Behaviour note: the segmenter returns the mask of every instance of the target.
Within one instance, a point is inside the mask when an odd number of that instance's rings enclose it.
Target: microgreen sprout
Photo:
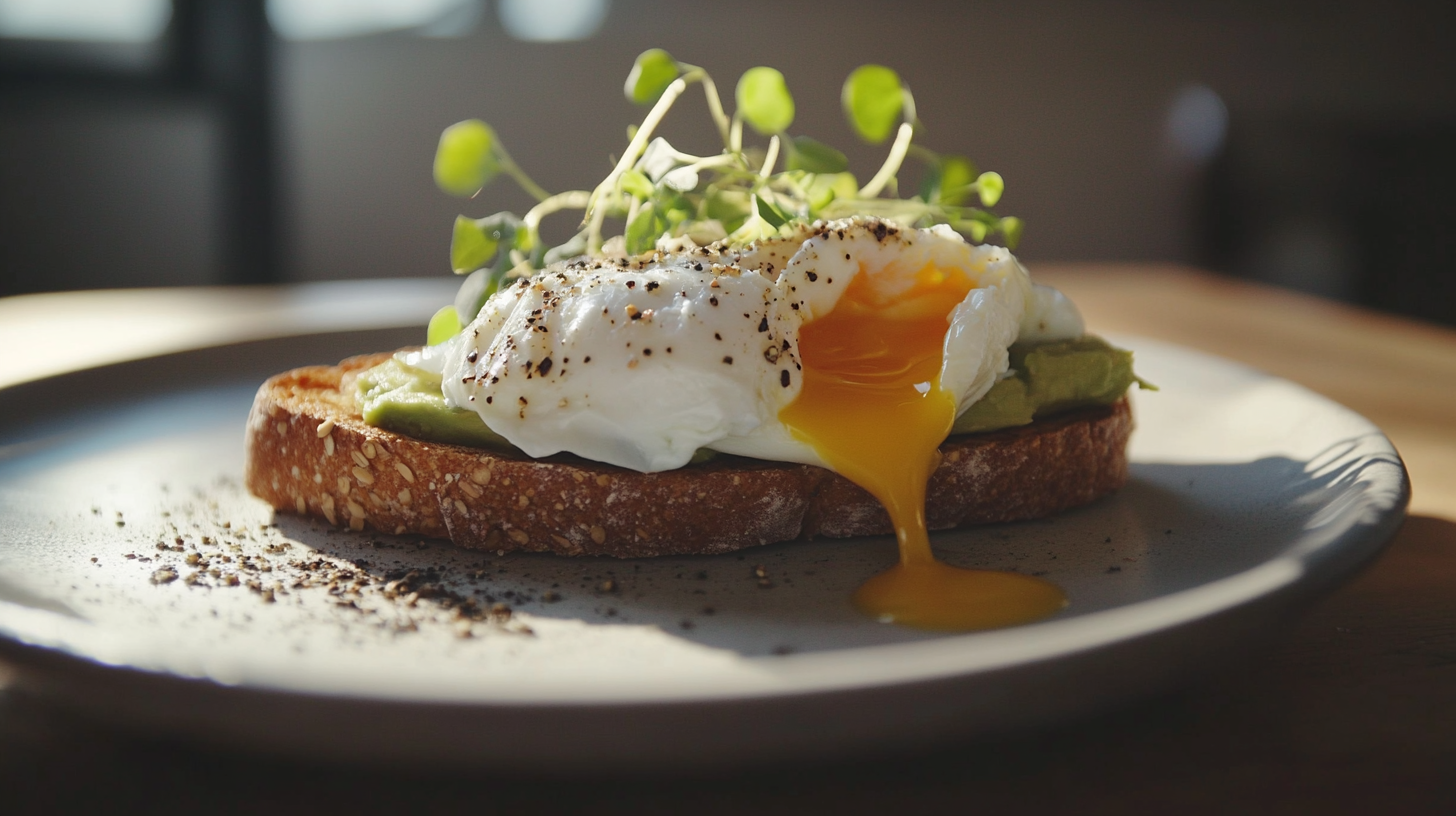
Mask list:
[[[427,345],[436,345],[441,343],[459,333],[462,327],[459,315],[454,305],[447,305],[438,310],[432,317],[427,327]]]
[[[908,227],[947,224],[978,243],[997,233],[1014,248],[1022,231],[1021,221],[989,213],[1005,189],[998,173],[982,173],[964,157],[938,154],[913,142],[922,131],[911,92],[896,72],[881,65],[863,65],[848,75],[840,99],[852,130],[867,143],[880,144],[894,136],[883,164],[863,186],[849,170],[845,155],[830,145],[786,132],[795,119],[795,101],[781,72],[757,66],[744,73],[734,89],[735,112],[728,116],[713,80],[704,69],[678,61],[662,49],[650,49],[636,59],[623,88],[628,101],[650,107],[642,121],[628,131],[630,141],[611,171],[595,188],[550,194],[517,167],[491,127],[478,119],[457,123],[442,133],[433,168],[437,185],[447,193],[472,198],[498,174],[510,177],[538,203],[522,217],[503,212],[484,218],[457,217],[451,243],[451,266],[457,274],[468,275],[449,315],[431,322],[430,338],[472,319],[504,278],[529,275],[550,263],[582,255],[634,256],[667,243],[678,247],[723,242],[735,245],[792,233],[808,222],[860,214],[880,217]],[[703,156],[682,152],[654,133],[675,102],[694,85],[701,86],[723,147]],[[546,247],[539,234],[543,218],[564,211],[582,213],[578,232],[559,246]],[[907,157],[926,166],[918,195],[898,199],[897,178]],[[764,147],[744,147],[744,124],[768,141]],[[607,218],[623,224],[621,235],[604,235]],[[973,194],[980,206],[967,205]]]
[[[770,67],[755,67],[744,73],[736,87],[735,98],[738,114],[760,134],[773,136],[784,132],[792,122],[795,114],[794,102],[782,73]]]

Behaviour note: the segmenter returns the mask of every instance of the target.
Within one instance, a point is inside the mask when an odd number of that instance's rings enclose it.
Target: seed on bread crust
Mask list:
[[[830,472],[814,467],[725,456],[675,471],[644,474],[562,455],[541,460],[407,438],[363,423],[352,395],[357,373],[390,357],[379,354],[352,358],[338,365],[301,368],[272,377],[259,390],[248,425],[245,476],[248,489],[281,511],[315,513],[337,526],[449,539],[460,546],[500,551],[547,551],[567,555],[641,556],[719,553],[791,539],[889,534],[891,527],[882,506],[860,488]],[[952,438],[941,446],[942,460],[928,487],[927,520],[931,529],[1036,518],[1093,501],[1124,484],[1127,471],[1125,445],[1133,423],[1125,399],[1111,407],[1088,409],[1005,431]],[[355,480],[370,490],[370,511],[348,496]],[[391,460],[393,466],[372,467],[369,451]],[[340,520],[334,494],[347,503],[348,516]],[[288,419],[286,435],[275,433],[279,416]],[[331,495],[317,486],[338,483],[341,490]],[[337,444],[351,455],[330,458]]]

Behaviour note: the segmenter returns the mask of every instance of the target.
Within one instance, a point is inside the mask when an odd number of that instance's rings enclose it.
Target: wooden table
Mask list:
[[[1368,416],[1386,431],[1407,461],[1414,487],[1409,519],[1381,559],[1355,580],[1318,603],[1266,652],[1188,689],[1051,731],[871,761],[689,779],[546,780],[420,773],[313,767],[118,734],[0,693],[0,811],[122,809],[298,813],[463,811],[621,813],[984,812],[1173,813],[1456,813],[1456,332],[1173,267],[1065,265],[1033,270],[1074,297],[1095,330],[1143,335],[1203,349],[1302,383]],[[190,290],[129,293],[130,347],[154,353],[183,340],[227,334],[263,314],[282,322],[302,297],[297,290]],[[0,342],[16,349],[12,333],[42,331],[115,308],[117,299],[78,294],[0,301]],[[0,384],[37,373],[0,363]],[[189,333],[175,330],[183,318],[198,326]],[[65,368],[64,353],[46,365]]]

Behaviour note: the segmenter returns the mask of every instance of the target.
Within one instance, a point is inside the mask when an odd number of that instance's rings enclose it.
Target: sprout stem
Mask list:
[[[706,76],[698,69],[674,80],[663,93],[641,124],[626,150],[612,171],[593,191],[586,206],[588,223],[588,252],[595,254],[601,250],[601,228],[607,209],[601,205],[601,199],[613,190],[621,175],[633,166],[644,150],[654,130],[680,95],[685,91],[689,81],[696,81]]]
[[[551,197],[550,193],[536,183],[517,165],[497,139],[494,148],[498,164],[502,170],[513,178],[523,190],[540,202],[544,201]]]
[[[523,219],[524,224],[532,236],[536,236],[541,221],[546,216],[565,209],[585,209],[590,199],[590,192],[577,190],[560,193],[546,198],[526,213]]]
[[[725,112],[715,85],[709,76],[704,71],[702,80],[705,94],[710,113],[718,129],[720,137],[726,147],[730,147],[730,125],[729,118]]]
[[[740,163],[740,156],[725,153],[714,156],[698,159],[687,166],[695,171],[713,167],[732,165]]]
[[[862,199],[871,199],[877,197],[900,169],[913,137],[913,127],[911,123],[905,122],[899,126],[896,139],[883,165],[871,180],[859,190],[858,197]]]
[[[730,127],[729,118],[725,112],[715,84],[704,68],[684,63],[679,63],[684,72],[684,78],[689,81],[700,80],[703,84],[705,96],[709,110],[725,146],[730,147],[729,131]]]
[[[769,177],[776,162],[780,148],[780,139],[778,135],[773,135],[770,140],[763,164],[759,172],[760,177],[766,179]]]
[[[528,256],[517,249],[512,249],[508,255],[513,265],[505,274],[504,278],[519,278],[528,277],[534,272],[534,268]]]
[[[902,83],[902,106],[904,121],[914,126],[918,124],[918,120],[915,102],[908,86]]]

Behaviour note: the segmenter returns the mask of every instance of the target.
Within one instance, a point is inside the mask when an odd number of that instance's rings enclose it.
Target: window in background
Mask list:
[[[413,30],[421,35],[450,37],[465,36],[475,29],[483,13],[484,0],[267,0],[267,15],[271,27],[284,39],[305,41],[351,38],[392,31]]]
[[[0,294],[65,289],[263,281],[279,279],[271,106],[271,41],[260,0],[0,0]]]
[[[0,0],[0,37],[25,39],[142,43],[154,41],[162,35],[171,16],[171,3],[167,0],[6,0]]]
[[[609,10],[609,0],[499,0],[498,12],[503,26],[509,35],[519,40],[534,42],[558,42],[582,40],[592,37],[600,30]]]
[[[168,0],[0,0],[0,63],[13,67],[88,68],[134,72],[156,70],[165,59],[164,39],[172,14],[172,3]]]
[[[270,24],[281,37],[298,42],[359,37],[394,31],[409,31],[425,37],[464,37],[476,29],[484,14],[485,0],[268,0],[267,11]],[[498,0],[497,9],[501,24],[507,34],[518,40],[532,42],[562,42],[588,39],[600,30],[609,10],[609,0]]]

